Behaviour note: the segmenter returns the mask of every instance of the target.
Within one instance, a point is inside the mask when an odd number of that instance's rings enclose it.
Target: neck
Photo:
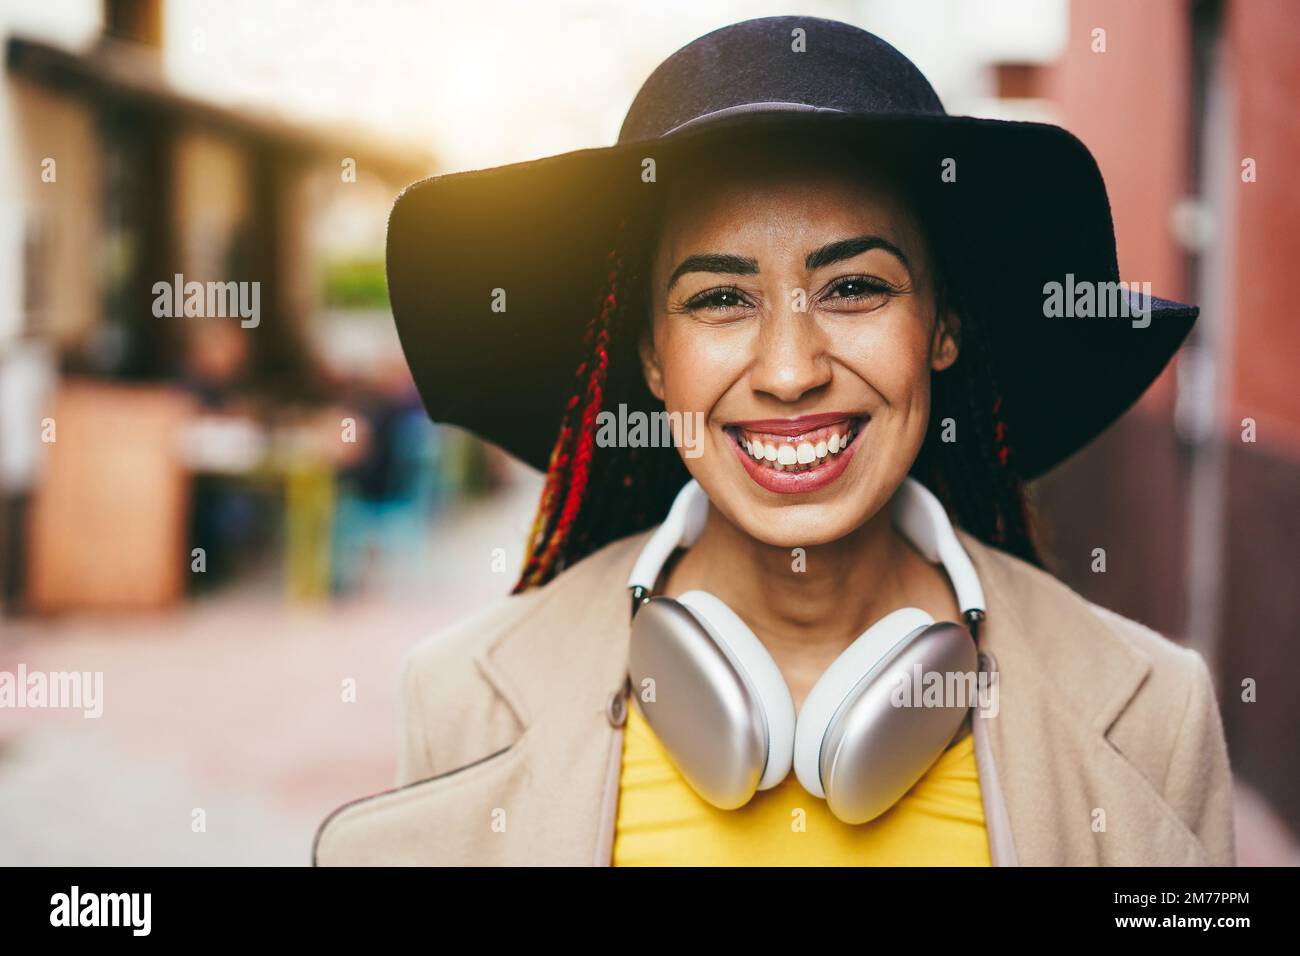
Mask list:
[[[798,701],[830,662],[876,621],[900,607],[917,606],[938,619],[961,620],[956,600],[944,571],[928,563],[894,527],[887,507],[844,539],[796,552],[757,541],[711,506],[702,536],[670,570],[665,592],[674,596],[692,589],[706,590],[727,603],[757,635],[780,666]]]

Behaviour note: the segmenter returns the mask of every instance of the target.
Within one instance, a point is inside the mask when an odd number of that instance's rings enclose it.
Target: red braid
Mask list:
[[[592,352],[579,363],[576,371],[577,387],[566,406],[564,417],[551,458],[541,500],[528,543],[528,555],[515,592],[546,583],[559,569],[559,560],[568,542],[575,522],[585,502],[595,445],[596,419],[601,410],[609,364],[608,351],[611,321],[619,306],[619,284],[622,262],[616,248],[607,255],[606,292],[595,315],[584,333],[584,343]]]
[[[1007,466],[1010,454],[1010,450],[1006,442],[1006,425],[1001,416],[1002,397],[998,396],[993,405],[994,427],[994,443],[999,464],[1003,467]]]

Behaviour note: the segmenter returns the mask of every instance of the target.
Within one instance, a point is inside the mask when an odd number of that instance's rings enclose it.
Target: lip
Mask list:
[[[796,435],[846,419],[860,419],[855,436],[849,446],[820,467],[808,471],[792,472],[779,471],[756,463],[728,432],[728,439],[746,472],[760,487],[777,494],[800,494],[809,493],[827,486],[839,478],[848,466],[870,422],[870,416],[840,415],[821,415],[801,418],[760,422],[734,423],[733,427],[754,430],[772,431],[767,426],[779,422],[798,422],[798,430],[791,432],[775,432],[775,434]],[[817,421],[815,425],[808,425],[809,421]]]
[[[798,437],[806,433],[835,423],[865,416],[847,412],[828,412],[783,419],[767,419],[730,422],[727,426],[744,430],[791,437]]]

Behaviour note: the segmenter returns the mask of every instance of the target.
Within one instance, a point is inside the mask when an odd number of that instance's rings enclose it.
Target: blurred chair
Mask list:
[[[331,589],[331,542],[336,508],[337,488],[332,465],[310,456],[293,457],[285,466],[286,586],[290,599],[310,601],[329,598]]]

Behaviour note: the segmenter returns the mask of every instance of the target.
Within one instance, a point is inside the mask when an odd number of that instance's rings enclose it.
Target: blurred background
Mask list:
[[[706,31],[757,15],[800,13],[854,22],[894,43],[927,73],[950,112],[1058,122],[1078,135],[1096,155],[1110,192],[1123,277],[1203,307],[1202,319],[1174,366],[1116,427],[1034,488],[1049,566],[1079,592],[1202,652],[1215,670],[1237,786],[1241,863],[1300,863],[1300,692],[1300,390],[1295,384],[1300,335],[1287,295],[1300,248],[1300,5],[1284,0],[1001,0],[826,0],[822,2],[415,2],[128,0],[2,1],[0,13],[0,671],[102,671],[105,713],[0,708],[0,864],[308,863],[315,826],[339,802],[390,786],[395,771],[397,664],[411,643],[511,589],[541,482],[538,475],[466,435],[427,422],[406,372],[387,306],[383,262],[386,215],[400,187],[427,174],[502,164],[611,142],[640,83],[664,57]],[[260,282],[260,319],[155,316],[153,284],[184,280]],[[1106,572],[1093,572],[1093,549],[1106,549]]]

